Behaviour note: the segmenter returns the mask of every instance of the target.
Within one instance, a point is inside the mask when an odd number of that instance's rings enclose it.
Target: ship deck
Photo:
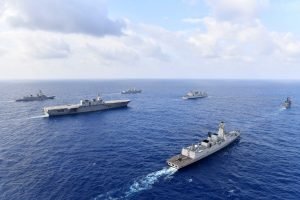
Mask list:
[[[82,105],[78,104],[69,104],[65,105],[55,106],[45,107],[45,110],[52,110],[67,109],[79,108]],[[110,100],[103,102],[106,104],[113,104],[124,103],[128,103],[131,101],[129,100]]]
[[[194,160],[188,157],[181,154],[177,154],[179,155],[174,156],[167,160],[168,165],[177,169],[183,168],[184,167],[194,162]]]
[[[104,101],[104,103],[112,104],[117,103],[123,103],[130,102],[130,100],[106,100],[108,101]]]

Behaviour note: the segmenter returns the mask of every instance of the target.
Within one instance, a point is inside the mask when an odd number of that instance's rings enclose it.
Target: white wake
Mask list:
[[[16,101],[14,100],[8,100],[4,101],[0,101],[0,103],[12,103]]]
[[[279,111],[283,111],[287,109],[285,107],[281,107],[280,106]]]
[[[43,118],[50,117],[48,115],[40,115],[31,117],[29,118],[31,119]]]
[[[117,198],[115,194],[120,192],[120,190],[119,189],[110,191],[105,194],[101,194],[94,198],[92,199],[94,200],[107,199],[121,200],[119,199],[127,199],[134,194],[142,191],[151,189],[153,185],[163,178],[168,179],[172,178],[172,176],[177,170],[174,168],[167,168],[167,167],[158,171],[150,173],[148,175],[138,178],[131,184],[127,190],[124,195],[117,195]]]
[[[175,168],[171,168],[171,167],[169,168],[163,168],[163,169],[149,174],[144,177],[138,179],[134,181],[134,183],[130,186],[129,191],[126,192],[126,197],[127,197],[135,193],[145,190],[151,189],[153,184],[154,184],[159,181],[159,180],[161,177],[170,178],[170,176],[174,174],[177,170]]]

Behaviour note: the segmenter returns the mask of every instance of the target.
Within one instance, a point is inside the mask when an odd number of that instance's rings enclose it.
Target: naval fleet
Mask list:
[[[42,101],[50,99],[54,99],[56,97],[54,96],[48,96],[44,95],[42,91],[40,89],[38,93],[36,94],[38,95],[32,95],[32,94],[28,96],[24,96],[23,98],[17,99],[15,100],[18,102],[22,102],[37,101]]]
[[[181,153],[170,158],[166,161],[169,166],[176,169],[180,169],[190,165],[207,157],[214,153],[219,151],[223,149],[235,141],[239,139],[240,135],[240,131],[234,130],[227,133],[224,128],[225,126],[224,122],[220,122],[217,133],[213,133],[209,132],[207,138],[203,140],[189,146],[182,148]],[[105,101],[98,95],[95,99],[89,100],[80,100],[79,104],[72,104],[56,106],[46,107],[43,109],[44,113],[50,117],[53,116],[57,116],[74,114],[83,113],[106,110],[118,108],[127,107],[131,100],[113,100]],[[15,100],[18,101],[41,101],[49,99],[54,99],[56,96],[47,96],[40,90],[38,94],[34,96],[35,95],[26,96],[22,98]],[[190,91],[182,99],[191,99],[204,98],[208,96],[206,92]],[[138,89],[133,88],[120,92],[123,94],[133,94],[140,93],[143,91]],[[292,103],[291,99],[289,97],[283,102],[283,107],[290,108]]]
[[[167,160],[167,164],[172,167],[176,169],[180,169],[187,166],[192,164],[218,151],[224,148],[235,141],[240,137],[240,132],[235,130],[236,131],[225,132],[224,127],[226,125],[222,121],[219,125],[219,129],[217,133],[210,133],[209,131],[207,139],[205,139],[195,144],[193,144],[189,146],[182,149],[181,154],[174,156]]]
[[[130,101],[131,100],[115,100],[105,101],[99,96],[97,96],[97,98],[90,100],[81,100],[79,104],[74,104],[64,105],[58,106],[46,107],[43,109],[45,114],[49,116],[57,116],[74,114],[90,112],[106,110],[118,108],[127,107],[127,106]]]

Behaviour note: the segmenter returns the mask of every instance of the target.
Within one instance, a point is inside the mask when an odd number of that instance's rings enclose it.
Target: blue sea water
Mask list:
[[[252,81],[176,80],[109,80],[105,81],[50,81],[0,82],[0,200],[28,199],[33,200],[63,199],[68,200],[137,199],[215,199],[283,199],[296,200],[300,199],[300,108],[299,104],[300,94],[300,82]],[[187,168],[177,171],[166,166],[165,160],[180,152],[181,148],[207,136],[207,131],[216,131],[219,121],[225,121],[227,130],[238,129],[242,132],[240,141],[217,153]],[[106,99],[128,99],[132,100],[128,108],[70,116],[51,118],[43,117],[42,108],[46,106],[78,102],[81,98],[92,98],[99,92]],[[41,102],[14,102],[13,100],[24,95],[37,92],[40,88],[48,95],[56,95],[57,99]],[[181,96],[191,89],[206,90],[210,96],[206,99],[190,100],[182,100]],[[135,95],[120,95],[120,90],[135,87],[143,89],[143,93]],[[293,103],[292,108],[287,110],[281,108],[281,104],[287,96],[292,97]]]

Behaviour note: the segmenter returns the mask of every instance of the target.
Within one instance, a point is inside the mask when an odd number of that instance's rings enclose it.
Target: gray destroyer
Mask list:
[[[56,97],[54,96],[48,96],[44,95],[42,91],[40,89],[38,93],[36,93],[38,94],[34,96],[34,95],[25,96],[22,98],[16,100],[17,102],[21,102],[36,101],[41,101],[50,99],[54,99]]]
[[[238,131],[225,132],[224,127],[224,122],[219,123],[219,128],[218,133],[214,134],[213,134],[209,132],[208,134],[208,138],[196,144],[190,145],[192,146],[185,147],[182,149],[181,154],[174,156],[167,160],[167,164],[172,167],[178,169],[185,167],[202,159],[224,148],[235,141],[240,137],[240,132]]]
[[[290,97],[287,97],[287,98],[284,103],[283,106],[287,109],[291,108],[292,101],[291,101]]]
[[[186,99],[191,99],[204,98],[208,96],[206,92],[195,91],[191,91],[189,92],[184,96],[181,98]]]
[[[142,92],[142,90],[141,89],[131,88],[132,89],[124,90],[120,93],[122,94],[137,94]]]
[[[74,104],[64,105],[58,106],[46,107],[43,109],[45,114],[49,116],[56,116],[74,114],[90,112],[106,110],[118,108],[127,107],[127,106],[130,101],[131,100],[116,100],[104,101],[99,95],[96,99],[88,100],[81,100],[79,104]]]

